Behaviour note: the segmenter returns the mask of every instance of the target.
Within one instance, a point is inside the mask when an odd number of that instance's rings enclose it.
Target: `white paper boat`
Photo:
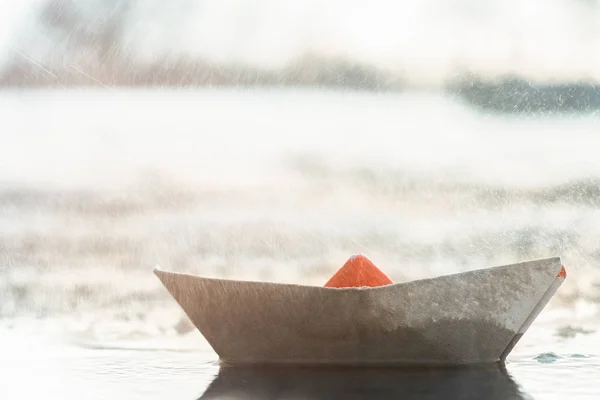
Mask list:
[[[215,279],[154,269],[155,273],[225,364],[337,364],[352,365],[421,364],[425,365],[494,363],[504,360],[565,279],[566,275],[559,257],[532,261],[377,287],[336,288],[277,283]]]

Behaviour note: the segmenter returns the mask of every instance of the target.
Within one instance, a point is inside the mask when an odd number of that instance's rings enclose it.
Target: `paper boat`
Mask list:
[[[293,284],[215,279],[154,269],[155,273],[209,343],[224,364],[307,364],[386,365],[416,364],[429,365],[493,363],[503,361],[567,277],[559,257],[555,257],[407,282],[366,286],[354,283],[351,287],[324,287]],[[347,272],[343,267],[336,276]]]

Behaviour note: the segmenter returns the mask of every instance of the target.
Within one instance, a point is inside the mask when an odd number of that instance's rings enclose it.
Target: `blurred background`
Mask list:
[[[162,1],[154,0],[0,0],[0,325],[61,332],[88,340],[133,339],[183,335],[193,329],[151,271],[154,266],[208,276],[321,285],[354,253],[364,253],[396,282],[557,255],[563,258],[569,277],[543,316],[553,324],[552,334],[560,338],[593,332],[600,299],[600,176],[599,145],[600,5],[597,1],[409,1],[331,2],[278,0]]]

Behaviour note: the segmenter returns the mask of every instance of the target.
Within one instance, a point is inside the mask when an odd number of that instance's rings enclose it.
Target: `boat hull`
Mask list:
[[[368,288],[329,288],[313,286],[207,278],[155,269],[155,273],[216,352],[224,364],[308,364],[387,365],[411,364],[432,365],[493,363],[504,359],[564,280],[564,276],[558,276],[562,266],[558,257],[472,271],[428,279]]]

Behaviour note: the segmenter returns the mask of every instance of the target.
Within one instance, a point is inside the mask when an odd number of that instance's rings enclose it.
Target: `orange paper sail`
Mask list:
[[[349,287],[374,287],[387,285],[393,283],[388,277],[371,262],[368,258],[363,255],[355,255],[350,258],[330,279],[324,286],[340,288]]]

